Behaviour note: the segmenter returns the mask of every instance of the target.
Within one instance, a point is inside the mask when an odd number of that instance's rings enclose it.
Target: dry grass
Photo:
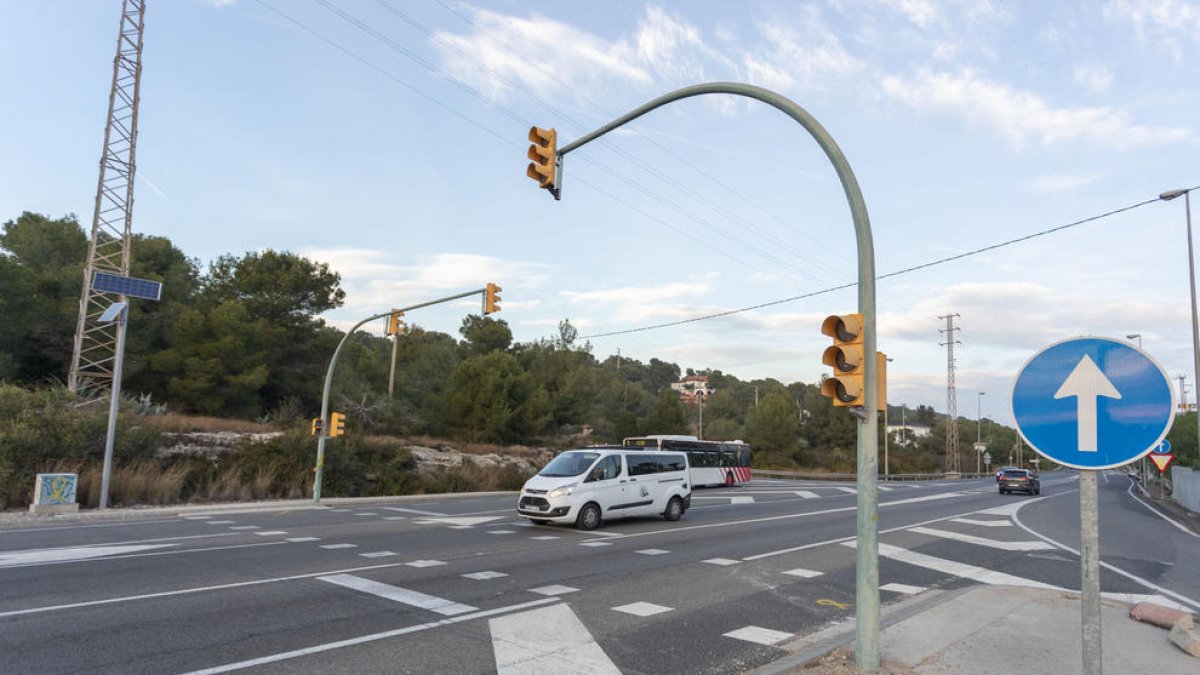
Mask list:
[[[158,429],[161,431],[178,433],[199,432],[267,433],[276,430],[273,426],[246,420],[227,419],[174,413],[169,413],[159,416],[149,415],[138,418],[140,424]]]
[[[412,445],[435,448],[447,446],[466,454],[513,456],[540,458],[544,452],[544,448],[537,448],[457,441],[450,442],[444,439],[437,439],[425,436],[403,438],[391,437],[381,437],[395,442],[400,445]]]

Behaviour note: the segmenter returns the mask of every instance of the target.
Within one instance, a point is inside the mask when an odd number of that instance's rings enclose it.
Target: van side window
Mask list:
[[[620,475],[621,469],[620,457],[616,455],[612,455],[600,461],[593,470],[592,474],[588,478],[589,481],[598,480],[607,480],[615,478]]]
[[[630,476],[635,476],[653,474],[659,471],[658,459],[655,455],[641,454],[631,454],[627,456],[628,469]]]
[[[682,455],[662,455],[659,459],[659,470],[662,472],[683,471],[686,467],[686,463]]]

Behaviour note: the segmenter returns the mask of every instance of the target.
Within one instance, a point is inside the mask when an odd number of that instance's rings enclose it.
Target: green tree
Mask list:
[[[776,451],[789,454],[798,447],[800,438],[800,421],[796,403],[784,388],[774,388],[761,401],[759,406],[752,408],[747,415],[745,430],[747,441],[759,451]]]
[[[451,375],[447,384],[446,397],[451,417],[451,427],[457,437],[472,441],[495,442],[509,442],[529,439],[543,431],[549,420],[549,402],[545,391],[524,372],[513,355],[499,350],[486,354],[469,357],[460,363]]]
[[[340,275],[329,268],[328,264],[316,262],[289,252],[279,252],[269,249],[262,252],[249,252],[239,258],[229,255],[222,256],[212,263],[204,285],[204,295],[215,304],[231,301],[239,301],[256,319],[262,319],[273,325],[284,327],[312,325],[318,314],[342,306],[345,294],[340,288]]]
[[[52,380],[65,382],[73,350],[73,341],[82,283],[82,270],[87,248],[87,239],[74,216],[53,219],[25,211],[21,216],[4,224],[0,236],[0,279],[4,283],[4,297],[0,302],[5,314],[5,327],[0,330],[0,346],[8,356],[0,359],[0,366],[17,380],[31,383]]]
[[[656,404],[645,424],[646,433],[655,434],[688,434],[690,427],[685,408],[676,392],[668,387],[660,390]]]
[[[511,347],[513,338],[511,330],[503,319],[494,319],[489,316],[469,315],[463,318],[459,331],[465,341],[467,355],[479,355],[486,354],[496,351],[506,351]]]

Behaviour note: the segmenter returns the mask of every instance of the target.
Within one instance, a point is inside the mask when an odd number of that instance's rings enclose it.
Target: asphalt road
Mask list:
[[[528,524],[514,515],[515,496],[444,498],[207,515],[189,512],[142,521],[0,526],[0,672],[175,673],[242,671],[264,673],[742,673],[783,656],[779,643],[854,616],[855,496],[852,484],[757,480],[741,488],[698,490],[683,520],[641,519],[615,521],[592,533]],[[984,583],[1079,589],[1077,475],[1044,473],[1042,498],[999,494],[990,480],[885,485],[881,493],[880,580],[885,605],[925,589]],[[1123,598],[1151,594],[1200,611],[1200,578],[1189,565],[1200,558],[1200,539],[1134,499],[1128,479],[1111,472],[1100,480],[1102,589]],[[1076,639],[1077,627],[1065,627],[1064,639]]]

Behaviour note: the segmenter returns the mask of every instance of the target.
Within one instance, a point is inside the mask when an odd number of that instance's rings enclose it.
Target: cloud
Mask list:
[[[796,25],[777,19],[759,23],[758,28],[767,43],[765,47],[742,55],[742,65],[749,81],[770,89],[820,88],[864,69],[865,64],[846,50],[837,36],[826,26],[815,8],[809,8],[805,13],[801,25]]]
[[[1104,8],[1105,18],[1126,20],[1132,23],[1139,39],[1143,41],[1158,44],[1172,52],[1177,59],[1181,59],[1184,43],[1189,42],[1200,44],[1200,6],[1183,0],[1112,0]]]
[[[448,253],[426,256],[409,265],[396,264],[390,254],[375,249],[336,248],[302,250],[300,254],[311,259],[328,263],[342,277],[342,287],[346,292],[346,308],[371,311],[412,302],[419,302],[482,287],[490,280],[512,289],[538,287],[551,276],[551,267],[540,263],[506,260],[481,255]],[[537,307],[538,301],[518,302],[506,298],[503,305],[506,309],[529,308]],[[478,298],[469,298],[465,302],[478,305]],[[521,282],[506,282],[509,278]]]
[[[607,318],[606,325],[658,323],[688,318],[721,310],[692,300],[711,296],[714,287],[707,281],[673,282],[651,286],[630,286],[590,291],[562,291],[561,295],[567,298],[572,305],[588,309],[595,313],[600,310]]]
[[[533,13],[526,17],[513,16],[476,8],[468,8],[474,30],[466,34],[436,32],[434,46],[443,54],[448,71],[495,100],[514,95],[514,86],[546,98],[561,98],[566,91],[602,91],[614,85],[644,87],[654,83],[704,80],[707,62],[720,63],[724,58],[707,47],[698,28],[672,16],[664,10],[652,5],[647,8],[635,31],[630,35],[614,39],[607,39],[560,21]],[[552,76],[532,63],[552,64]]]
[[[1109,89],[1113,81],[1114,77],[1110,71],[1102,66],[1095,65],[1093,66],[1079,66],[1074,69],[1074,80],[1078,83],[1082,84],[1092,91],[1098,94],[1106,93]]]
[[[1029,183],[1029,190],[1036,192],[1060,192],[1072,190],[1091,184],[1107,176],[1106,172],[1091,172],[1083,174],[1059,174],[1040,176]]]
[[[1150,147],[1195,140],[1194,134],[1188,129],[1146,126],[1133,123],[1128,112],[1107,107],[1054,107],[1036,94],[983,78],[970,68],[954,73],[923,70],[913,77],[887,76],[881,82],[885,94],[918,110],[945,111],[959,114],[975,123],[995,129],[1015,147],[1020,148],[1032,141],[1046,145],[1075,141],[1106,143],[1121,148]]]

